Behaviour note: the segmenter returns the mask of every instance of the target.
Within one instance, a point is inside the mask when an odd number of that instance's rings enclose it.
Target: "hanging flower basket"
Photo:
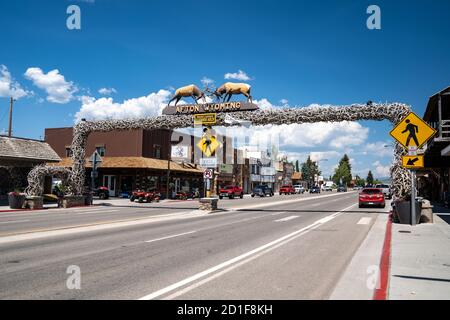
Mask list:
[[[8,199],[9,205],[11,209],[22,209],[24,205],[26,197],[26,195],[18,192],[10,192],[8,195]]]

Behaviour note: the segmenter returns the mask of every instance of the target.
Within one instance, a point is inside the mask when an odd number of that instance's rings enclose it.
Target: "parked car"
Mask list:
[[[332,190],[331,186],[323,185],[322,188],[323,191],[331,192]]]
[[[383,193],[381,189],[375,188],[364,188],[359,194],[359,207],[361,208],[365,206],[379,206],[383,208],[385,207],[385,198]]]
[[[244,195],[243,189],[241,187],[232,185],[228,185],[220,189],[219,194],[219,199],[223,199],[223,197],[227,197],[230,199],[232,199],[236,197],[240,197],[242,199]]]
[[[137,199],[139,203],[145,202],[150,203],[153,201],[158,202],[160,201],[161,195],[158,191],[155,190],[151,191],[138,190],[140,189],[133,191],[129,201],[133,202]]]
[[[97,196],[101,199],[108,199],[109,197],[109,192],[108,188],[104,187],[105,186],[100,186],[100,187],[93,190],[93,196]]]
[[[269,196],[273,196],[274,194],[272,188],[269,187],[265,185],[259,185],[255,187],[254,187],[251,194],[251,197],[258,196],[262,197]]]
[[[310,188],[309,192],[312,193],[320,193],[321,191],[319,186],[314,186]]]
[[[344,185],[340,185],[339,187],[338,185],[337,192],[347,192],[347,187]]]
[[[291,185],[285,185],[280,187],[279,194],[281,195],[285,194],[286,195],[294,194],[296,193],[294,187]]]
[[[390,191],[390,186],[385,184],[378,184],[374,187],[381,189],[386,199],[390,199],[392,198],[391,189]]]
[[[305,188],[301,185],[294,185],[294,187],[295,193],[299,194],[303,194],[305,192]]]

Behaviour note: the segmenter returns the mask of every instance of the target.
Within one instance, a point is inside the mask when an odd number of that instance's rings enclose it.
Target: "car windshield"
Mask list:
[[[233,189],[233,186],[225,186],[224,189]]]
[[[381,190],[377,189],[364,189],[363,188],[362,193],[367,194],[380,194],[381,192]]]
[[[389,188],[389,186],[384,184],[380,184],[375,187],[379,188]]]
[[[281,187],[283,188],[290,188],[290,186],[286,185],[284,186]]]

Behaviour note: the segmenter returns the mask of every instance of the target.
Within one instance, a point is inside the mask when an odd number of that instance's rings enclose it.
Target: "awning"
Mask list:
[[[102,157],[102,161],[99,166],[99,169],[105,168],[110,169],[141,169],[160,170],[167,171],[168,160],[157,159],[141,157]],[[188,163],[182,164],[176,162],[170,161],[170,167],[171,171],[180,172],[187,172],[201,174],[204,172],[200,168],[196,168],[193,164]],[[49,163],[46,165],[53,166],[60,166],[69,168],[72,167],[72,158],[63,158],[62,161],[55,163]],[[85,165],[88,168],[92,167],[92,163],[87,158]]]

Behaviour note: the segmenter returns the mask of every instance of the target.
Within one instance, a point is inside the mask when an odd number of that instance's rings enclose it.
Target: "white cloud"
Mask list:
[[[8,69],[5,65],[0,65],[0,97],[12,97],[15,99],[19,99],[26,96],[31,94],[23,89],[22,89],[21,85],[13,79]]]
[[[117,90],[114,88],[102,88],[97,91],[100,93],[100,94],[108,96],[113,94],[117,93]]]
[[[282,99],[281,98],[280,103],[284,106],[288,105],[289,101],[286,99]]]
[[[377,157],[392,157],[394,153],[394,150],[391,142],[381,141],[377,141],[375,142],[366,144],[363,150],[363,154],[369,154],[373,155]]]
[[[78,91],[78,88],[71,82],[66,81],[63,75],[58,72],[60,71],[56,69],[51,71],[46,74],[39,68],[34,67],[32,68],[28,68],[25,74],[25,77],[33,82],[34,85],[43,90],[45,90],[48,95],[46,100],[53,103],[63,104],[67,103],[74,99],[73,94]]]
[[[240,70],[239,69],[237,73],[226,73],[224,76],[225,79],[231,79],[243,81],[247,81],[252,80],[244,71]]]
[[[109,97],[105,97],[98,99],[91,97],[82,97],[82,104],[81,109],[75,114],[75,121],[77,122],[84,118],[88,120],[122,119],[135,118],[140,118],[152,116],[157,116],[161,114],[163,108],[167,105],[168,99],[171,95],[170,91],[164,90],[160,90],[156,93],[152,93],[146,96],[126,100],[121,103],[114,102],[113,98]]]
[[[201,84],[202,82],[203,86],[208,87],[214,84],[215,82],[215,81],[209,78],[205,77],[204,76],[201,80]]]
[[[375,161],[373,164],[374,167],[375,165],[375,178],[384,178],[390,176],[390,165],[384,166],[382,165],[380,161]]]

